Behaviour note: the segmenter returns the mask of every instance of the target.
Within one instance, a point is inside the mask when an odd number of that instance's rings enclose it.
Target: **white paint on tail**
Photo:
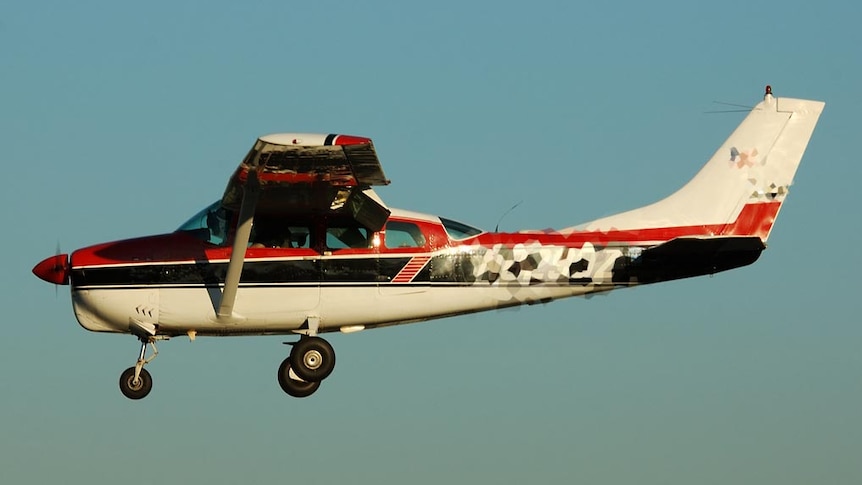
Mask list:
[[[662,200],[647,206],[596,220],[574,227],[563,229],[564,233],[578,230],[599,231],[622,230],[727,224],[735,221],[745,205],[751,203],[783,201],[824,106],[825,102],[785,98],[775,98],[769,93],[753,109],[695,177],[677,192]]]

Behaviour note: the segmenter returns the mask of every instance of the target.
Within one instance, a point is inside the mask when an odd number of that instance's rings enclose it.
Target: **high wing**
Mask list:
[[[388,211],[378,209],[376,215],[368,212],[375,210],[375,205],[386,208],[378,198],[367,208],[358,202],[365,202],[363,194],[376,198],[365,190],[374,185],[386,185],[390,182],[384,175],[371,139],[347,135],[293,134],[270,134],[259,138],[231,178],[222,199],[222,205],[228,209],[239,210],[250,173],[255,173],[260,190],[260,195],[257,208],[258,213],[290,213],[317,214],[350,210],[359,221],[375,230],[388,216]],[[345,203],[350,199],[363,199],[351,200],[352,206]]]
[[[253,221],[254,214],[348,215],[372,231],[381,229],[390,214],[389,210],[370,188],[374,185],[386,185],[390,182],[384,175],[371,139],[358,136],[285,133],[260,137],[230,179],[222,200],[223,207],[239,212],[235,236],[221,301],[217,313],[219,319],[233,318],[233,307]]]

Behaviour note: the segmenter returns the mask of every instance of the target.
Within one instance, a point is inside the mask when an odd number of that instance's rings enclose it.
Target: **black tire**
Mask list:
[[[294,344],[289,357],[291,366],[295,374],[302,380],[312,382],[319,382],[329,376],[334,369],[335,363],[335,354],[331,345],[324,339],[317,337],[307,337]]]
[[[135,367],[131,367],[122,372],[120,377],[119,384],[120,389],[123,395],[128,398],[134,400],[142,399],[148,395],[152,388],[152,378],[150,374],[146,369],[142,368],[140,374],[138,382],[134,382]]]
[[[278,381],[283,391],[289,395],[294,397],[301,398],[309,396],[315,392],[320,386],[320,382],[310,382],[302,381],[291,378],[290,373],[291,368],[290,359],[288,356],[281,364],[278,370]]]

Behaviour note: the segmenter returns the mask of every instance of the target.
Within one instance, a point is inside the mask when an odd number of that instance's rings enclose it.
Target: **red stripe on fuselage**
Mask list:
[[[430,256],[416,256],[411,259],[391,281],[395,283],[407,283],[413,280],[418,273],[422,270],[431,258]]]
[[[775,201],[762,203],[746,204],[741,211],[734,223],[711,224],[627,230],[591,231],[577,231],[566,234],[555,232],[533,233],[488,233],[477,236],[474,242],[484,246],[499,244],[520,244],[537,241],[543,244],[547,244],[580,247],[587,242],[596,245],[607,245],[611,243],[660,243],[680,237],[705,236],[757,236],[763,239],[768,235],[782,202]]]
[[[764,240],[766,239],[778,214],[781,204],[779,201],[751,204],[746,204],[734,223],[726,226],[722,233],[724,235],[757,236]]]

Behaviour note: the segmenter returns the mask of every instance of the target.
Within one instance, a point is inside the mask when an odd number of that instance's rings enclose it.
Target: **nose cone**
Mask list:
[[[36,265],[32,270],[35,275],[41,279],[47,282],[60,285],[65,285],[69,283],[70,268],[68,254],[59,254],[45,259]]]

